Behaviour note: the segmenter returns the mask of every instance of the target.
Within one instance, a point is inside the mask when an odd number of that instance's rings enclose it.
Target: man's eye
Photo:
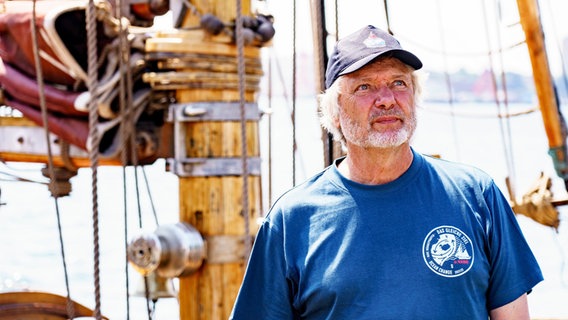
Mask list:
[[[399,87],[404,86],[404,87],[406,86],[406,82],[402,80],[395,80],[393,83],[394,86]]]

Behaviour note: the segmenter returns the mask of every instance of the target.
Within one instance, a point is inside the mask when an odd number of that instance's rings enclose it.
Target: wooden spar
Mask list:
[[[260,175],[248,175],[248,194],[245,194],[243,175],[212,174],[202,175],[179,175],[180,221],[192,224],[207,241],[208,256],[199,270],[191,275],[179,277],[180,320],[205,320],[228,319],[244,274],[247,254],[244,239],[253,237],[257,230],[256,219],[261,216],[260,201]],[[260,151],[258,140],[258,121],[250,120],[246,121],[246,137],[241,135],[241,121],[216,119],[184,122],[178,125],[182,127],[184,159],[241,159],[242,142],[246,139],[248,157],[259,157]],[[237,46],[221,36],[215,38],[200,29],[188,31],[181,30],[149,39],[146,45],[147,53],[171,53],[182,58],[188,55],[199,55],[205,58],[219,56],[229,57],[237,64]],[[226,81],[218,80],[213,83],[201,83],[194,77],[187,78],[192,86],[175,86],[176,103],[188,105],[195,103],[227,103],[234,108],[239,108],[239,90],[227,80],[236,75],[236,71],[225,71]],[[200,14],[211,13],[227,24],[235,20],[236,10],[235,1],[217,0],[191,1]],[[245,57],[256,65],[260,63],[260,48],[247,46],[245,50]],[[199,26],[199,18],[189,13],[183,20],[182,28]],[[175,71],[191,74],[202,72],[186,64]],[[245,98],[247,102],[255,102],[256,96],[253,88],[246,91]],[[243,0],[243,15],[250,15],[250,3]],[[249,212],[243,212],[243,196],[248,197]],[[246,220],[250,225],[245,229]],[[244,218],[245,213],[250,219]]]
[[[559,175],[566,180],[566,149],[563,122],[560,115],[554,86],[547,57],[538,4],[536,0],[517,0],[520,18],[524,32],[532,66],[534,83],[545,128],[549,144],[549,152],[553,159],[556,170]]]

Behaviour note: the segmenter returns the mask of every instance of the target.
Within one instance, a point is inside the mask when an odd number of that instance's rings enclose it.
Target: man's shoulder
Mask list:
[[[421,154],[427,163],[433,167],[433,169],[460,172],[485,176],[489,175],[483,170],[471,164],[464,162],[446,159],[442,157],[424,154]]]
[[[326,189],[332,188],[334,187],[333,178],[333,168],[327,167],[295,186],[283,193],[275,203],[295,203],[303,201],[307,201],[313,197],[326,192]]]

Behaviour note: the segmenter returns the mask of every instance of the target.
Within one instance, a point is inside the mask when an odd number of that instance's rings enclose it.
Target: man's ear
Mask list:
[[[340,127],[340,125],[339,114],[337,114],[333,116],[332,123],[334,127],[339,129]]]

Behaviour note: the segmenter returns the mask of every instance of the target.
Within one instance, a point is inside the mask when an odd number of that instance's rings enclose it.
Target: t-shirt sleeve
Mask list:
[[[243,282],[234,305],[230,319],[263,319],[267,320],[286,319],[295,319],[292,304],[292,285],[289,280],[282,235],[279,229],[267,219],[260,228],[255,241]]]
[[[491,213],[491,220],[488,232],[489,250],[489,258],[491,263],[489,288],[487,294],[487,301],[489,310],[495,309],[515,300],[523,294],[528,292],[538,283],[543,280],[543,276],[536,260],[520,228],[515,215],[505,197],[493,182],[484,194]]]

